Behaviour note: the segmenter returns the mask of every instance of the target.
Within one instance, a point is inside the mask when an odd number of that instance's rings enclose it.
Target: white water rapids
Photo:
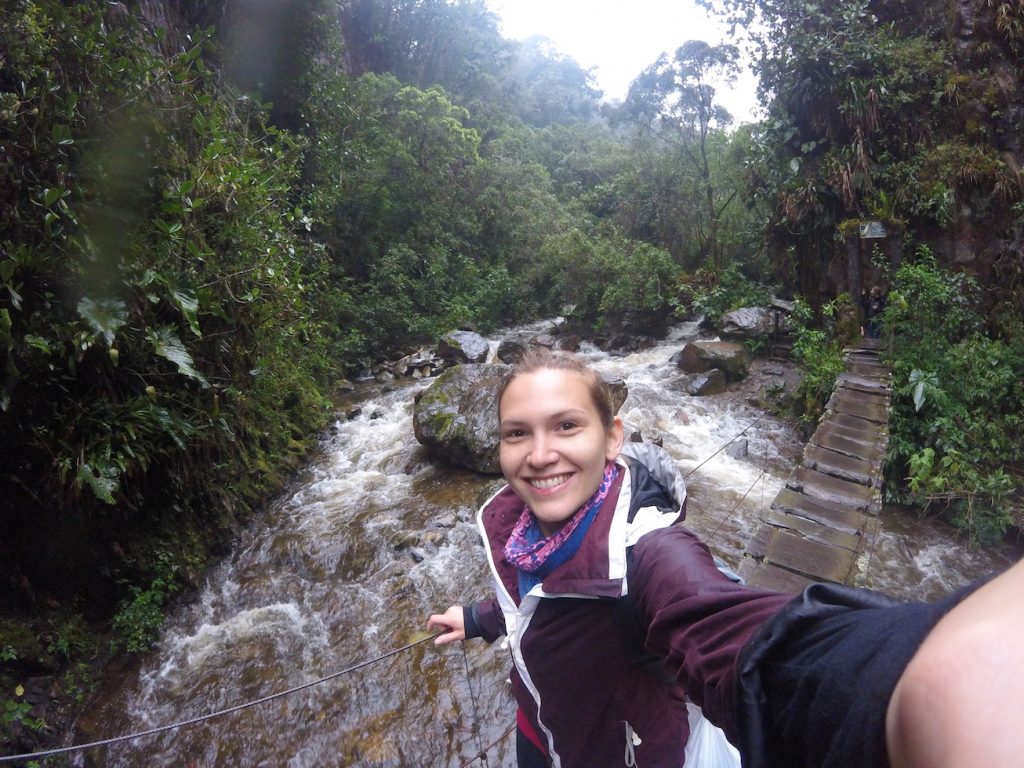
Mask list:
[[[132,672],[110,673],[84,724],[84,734],[95,739],[157,727],[268,695],[377,656],[423,635],[427,614],[489,594],[483,551],[472,520],[477,506],[501,481],[433,463],[416,444],[412,428],[412,396],[430,382],[413,382],[388,391],[374,384],[360,404],[361,415],[336,424],[308,468],[244,535],[232,554],[209,573],[204,588],[170,615],[157,648]],[[515,714],[506,685],[507,651],[472,640],[464,649],[426,644],[349,675],[281,699],[194,726],[90,752],[76,764],[111,766],[374,766],[463,766],[504,733]],[[734,567],[761,514],[783,485],[802,448],[791,426],[751,406],[738,394],[692,398],[671,386],[680,374],[668,360],[698,330],[687,323],[651,350],[615,357],[587,347],[582,351],[599,369],[625,378],[630,394],[620,414],[647,439],[660,438],[686,474],[747,427],[748,455],[737,459],[721,451],[689,477],[689,525],[711,541],[712,549]],[[973,551],[952,539],[950,529],[932,522],[887,515],[882,539],[874,554],[871,585],[908,598],[930,598],[1007,562],[1002,556]],[[488,752],[489,767],[514,766],[514,739],[508,737]]]

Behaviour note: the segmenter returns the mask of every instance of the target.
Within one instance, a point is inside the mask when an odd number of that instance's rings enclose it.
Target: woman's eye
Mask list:
[[[578,425],[574,422],[568,421],[560,423],[558,429],[561,431],[571,431],[577,428]]]
[[[502,438],[506,440],[513,440],[521,438],[525,435],[525,431],[517,429],[512,430],[508,430],[503,433]]]

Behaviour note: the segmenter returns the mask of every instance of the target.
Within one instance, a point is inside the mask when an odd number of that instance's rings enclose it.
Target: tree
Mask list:
[[[520,44],[516,61],[510,73],[518,88],[516,110],[525,122],[540,127],[556,124],[565,124],[575,120],[586,120],[595,116],[601,92],[594,87],[592,71],[580,66],[575,60],[561,55],[547,38],[534,36]]]
[[[671,144],[696,173],[698,193],[701,199],[702,213],[696,220],[698,238],[702,255],[717,268],[721,266],[721,251],[718,239],[719,223],[723,212],[735,196],[730,193],[723,200],[717,192],[712,173],[709,139],[712,130],[726,127],[732,122],[731,115],[720,105],[715,103],[716,83],[733,83],[738,71],[738,48],[727,44],[713,46],[703,41],[691,40],[679,47],[671,59],[665,53],[632,83],[623,106],[624,113],[643,131],[650,131],[661,140]]]
[[[354,77],[369,73],[393,75],[403,83],[425,90],[432,86],[441,86],[453,101],[473,110],[474,114],[492,114],[498,105],[505,106],[502,90],[508,85],[506,73],[514,58],[515,44],[501,37],[498,27],[498,17],[479,0],[343,0],[338,9],[342,29],[346,73]]]

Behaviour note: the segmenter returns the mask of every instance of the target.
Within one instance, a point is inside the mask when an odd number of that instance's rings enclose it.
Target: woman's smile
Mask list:
[[[528,479],[528,482],[535,488],[541,490],[551,490],[565,483],[571,478],[572,474],[563,474],[552,477]]]

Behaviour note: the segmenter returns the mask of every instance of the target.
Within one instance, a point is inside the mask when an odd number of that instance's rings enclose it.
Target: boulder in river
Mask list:
[[[726,454],[736,459],[741,459],[747,457],[749,453],[749,442],[747,438],[743,438],[729,444],[725,449]]]
[[[746,347],[741,344],[730,342],[698,342],[686,343],[681,351],[673,357],[678,367],[686,373],[703,373],[715,368],[721,370],[728,381],[737,381],[743,379],[748,373],[751,356]]]
[[[690,374],[681,377],[676,385],[691,396],[706,396],[725,392],[727,388],[727,380],[725,374],[716,367],[708,371]]]
[[[526,353],[530,347],[530,343],[529,336],[524,334],[514,334],[506,337],[500,342],[496,351],[497,358],[504,363],[512,365],[518,362]]]
[[[723,337],[734,339],[765,339],[771,336],[776,330],[776,312],[768,308],[762,307],[743,307],[723,314],[719,323],[719,330]]]
[[[498,388],[510,368],[504,364],[466,364],[454,366],[440,375],[430,387],[420,393],[415,403],[413,425],[416,439],[430,450],[432,454],[451,464],[484,473],[500,473],[498,458],[499,439],[495,401]]]
[[[574,352],[578,351],[580,344],[580,337],[574,334],[558,335],[550,333],[534,334],[515,334],[508,336],[501,341],[496,352],[497,358],[503,362],[513,365],[519,361],[529,349],[536,347],[543,347],[555,350]]]
[[[423,378],[434,374],[443,365],[443,361],[430,348],[421,348],[390,365],[392,370],[397,376],[411,376],[415,378]]]
[[[511,368],[506,364],[458,364],[445,371],[426,389],[418,394],[414,408],[413,425],[416,439],[434,455],[451,464],[483,473],[500,474],[498,456],[499,436],[496,409],[496,395],[502,381]],[[604,377],[611,391],[613,408],[617,412],[627,397],[628,391],[624,380],[619,377]]]
[[[613,335],[603,342],[600,346],[606,350],[624,354],[634,353],[643,350],[653,348],[657,342],[655,338],[647,335],[626,332],[622,332]]]
[[[470,331],[454,330],[445,334],[439,341],[437,345],[437,355],[450,364],[477,363],[485,363],[489,352],[489,344],[480,334]]]

